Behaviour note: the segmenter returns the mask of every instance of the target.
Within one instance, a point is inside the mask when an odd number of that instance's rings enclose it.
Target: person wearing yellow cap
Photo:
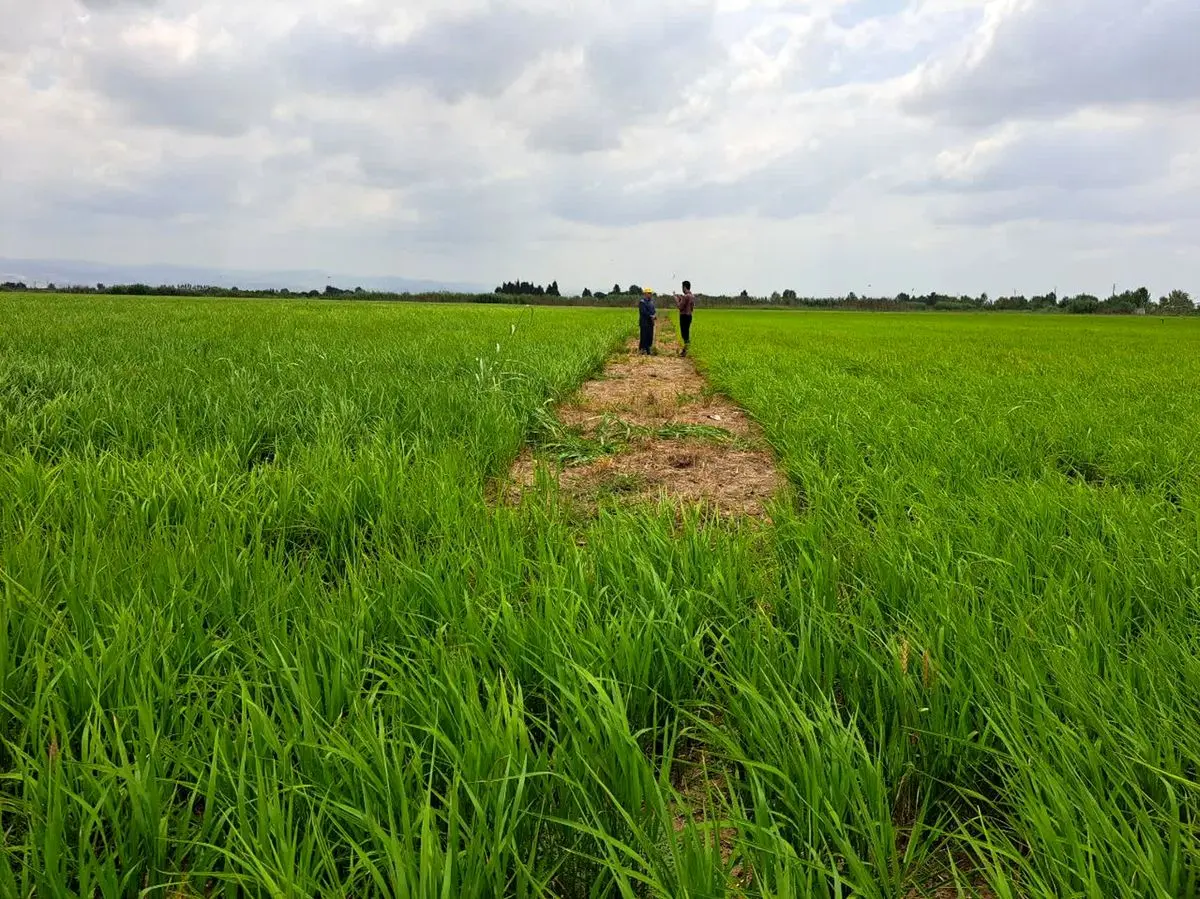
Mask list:
[[[640,332],[639,355],[652,355],[654,340],[654,333],[657,314],[654,298],[654,292],[646,287],[639,302],[639,326]]]

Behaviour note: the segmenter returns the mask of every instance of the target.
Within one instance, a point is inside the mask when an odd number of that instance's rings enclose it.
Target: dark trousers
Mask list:
[[[640,320],[640,332],[639,351],[644,352],[648,352],[652,349],[654,338],[654,324],[653,320]]]
[[[679,324],[681,339],[685,345],[690,344],[690,337],[693,315],[689,314],[679,314]]]

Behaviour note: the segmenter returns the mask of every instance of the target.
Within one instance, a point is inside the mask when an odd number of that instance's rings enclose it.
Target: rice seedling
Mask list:
[[[714,386],[757,417],[802,503],[778,503],[769,524],[611,502],[582,517],[566,502],[489,503],[488,485],[531,439],[568,456],[627,439],[547,431],[546,404],[569,396],[633,330],[622,311],[255,301],[165,301],[4,295],[0,314],[0,894],[15,896],[829,896],[1179,896],[1200,892],[1200,514],[1196,322],[708,312],[692,349]],[[693,757],[708,759],[699,783],[679,774]]]

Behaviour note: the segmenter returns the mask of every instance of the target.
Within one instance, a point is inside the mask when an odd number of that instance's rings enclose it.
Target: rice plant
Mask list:
[[[757,417],[795,488],[762,524],[610,504],[584,519],[567,503],[490,504],[488,487],[528,441],[547,438],[544,408],[574,391],[633,330],[621,310],[2,296],[0,305],[0,893],[5,896],[519,896],[825,896],[1188,896],[1200,892],[1200,512],[1196,322],[707,312],[692,347],[710,381]]]

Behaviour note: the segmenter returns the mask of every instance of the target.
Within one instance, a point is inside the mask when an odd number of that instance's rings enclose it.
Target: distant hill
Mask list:
[[[288,289],[293,291],[322,290],[328,283],[347,290],[360,286],[368,290],[404,293],[423,293],[445,291],[469,293],[491,291],[482,285],[470,283],[415,279],[387,276],[364,276],[308,270],[265,270],[257,271],[169,265],[117,265],[71,260],[31,260],[0,258],[0,282],[15,281],[41,286],[51,283],[58,285],[133,284],[161,285],[194,284],[228,288],[237,287],[248,290]]]

